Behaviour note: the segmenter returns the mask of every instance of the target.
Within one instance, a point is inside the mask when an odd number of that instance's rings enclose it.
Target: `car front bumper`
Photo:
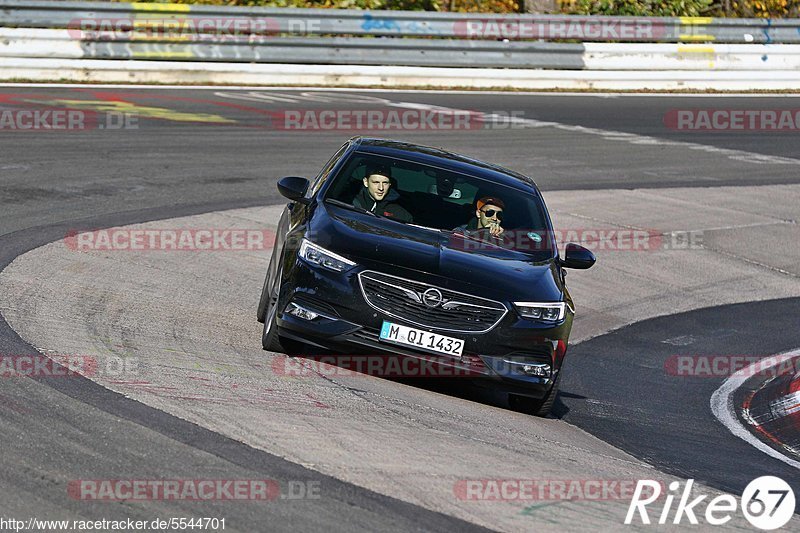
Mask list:
[[[521,318],[508,303],[509,310],[496,326],[484,333],[466,333],[423,327],[394,316],[387,316],[367,303],[360,288],[358,274],[362,267],[339,273],[312,266],[295,257],[279,293],[276,325],[280,336],[303,342],[307,345],[338,354],[350,365],[359,360],[357,370],[389,377],[461,377],[475,380],[506,392],[539,398],[547,394],[561,367],[572,322],[571,312],[558,324],[544,324]],[[378,335],[384,320],[464,340],[462,356],[437,354],[382,341]],[[413,369],[412,375],[387,375],[385,362],[391,357],[412,358],[418,364],[404,367]],[[318,315],[312,319],[288,312],[298,307]],[[355,359],[351,356],[380,359],[383,363]],[[531,368],[542,374],[544,366],[549,370],[545,375],[530,375]],[[419,275],[416,280],[425,283],[430,282]]]

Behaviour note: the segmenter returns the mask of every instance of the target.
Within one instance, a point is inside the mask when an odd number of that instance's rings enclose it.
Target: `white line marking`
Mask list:
[[[800,462],[787,457],[759,440],[743,425],[738,420],[733,402],[734,393],[746,380],[757,372],[762,372],[787,360],[800,356],[800,348],[789,352],[765,358],[742,369],[730,376],[712,395],[710,405],[714,416],[735,435],[764,453],[785,463],[796,468],[800,469]]]
[[[603,140],[625,142],[636,145],[657,146],[673,146],[716,154],[733,160],[756,164],[800,165],[800,159],[768,155],[683,141],[673,141],[638,134],[580,126],[513,116],[498,115],[497,113],[481,113],[483,120],[489,124],[514,125],[521,128],[553,128],[569,132],[600,136]],[[256,90],[240,93],[235,92],[217,91],[213,95],[223,98],[265,102],[269,103],[280,102],[292,103],[302,101],[329,102],[342,103],[347,101],[407,109],[450,112],[474,113],[474,110],[454,108],[424,103],[396,101],[368,96],[360,96],[346,91],[340,97],[329,91],[306,91],[296,95],[276,92],[269,94]]]
[[[800,164],[800,160],[792,158],[755,153],[742,150],[719,148],[719,147],[683,141],[669,141],[653,137],[633,134],[629,135],[623,135],[619,132],[575,125],[569,125],[557,123],[553,123],[555,128],[567,131],[598,135],[608,140],[627,142],[633,144],[658,145],[666,145],[682,147],[687,149],[722,155],[734,160],[757,164],[787,164],[796,165]]]
[[[721,148],[715,146],[683,141],[668,141],[663,139],[642,135],[561,123],[516,117],[506,117],[491,113],[483,113],[483,119],[490,123],[494,121],[507,122],[513,122],[521,127],[540,128],[546,128],[550,127],[564,131],[599,136],[608,141],[618,141],[638,145],[667,145],[680,147],[690,150],[702,151],[707,153],[718,154],[732,160],[756,164],[800,165],[799,159],[755,153],[742,150]],[[470,113],[475,111],[411,102],[389,102],[388,106],[393,107],[448,112],[455,112]]]
[[[401,93],[410,94],[469,94],[526,95],[593,96],[585,93],[509,93],[493,91],[435,91],[368,89],[304,87],[265,87],[173,86],[124,85],[38,84],[9,84],[1,83],[0,87],[8,87],[93,88],[97,87],[112,88],[164,89],[177,90],[215,90],[217,96],[226,97],[223,91],[246,90],[247,94],[239,96],[229,95],[233,99],[258,100],[270,102],[281,101],[288,103],[296,101],[325,101],[324,92],[344,92],[348,93],[369,92],[389,94]],[[674,146],[721,155],[733,160],[756,164],[800,165],[800,160],[786,157],[775,156],[682,141],[672,141],[654,137],[547,121],[511,117],[510,120],[520,125],[534,128],[551,127],[571,132],[598,135],[607,140],[621,141],[636,145],[665,146]],[[376,103],[402,108],[423,109],[456,110],[451,108],[406,102],[392,102],[388,100],[376,98]],[[256,91],[285,91],[298,90],[309,91],[296,96],[283,94],[257,96]],[[509,117],[498,117],[493,114],[483,114],[488,119],[509,121]],[[617,96],[625,96],[625,93],[603,93],[602,97]],[[674,96],[668,93],[655,95],[649,94],[639,96]],[[693,96],[711,96],[709,95],[689,95]]]

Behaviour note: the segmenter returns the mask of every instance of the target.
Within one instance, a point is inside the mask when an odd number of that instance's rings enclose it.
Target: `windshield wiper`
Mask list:
[[[363,213],[376,217],[380,216],[370,211],[354,205],[335,199],[330,199],[326,199],[325,202],[334,205],[350,210],[358,212]]]
[[[454,230],[442,230],[442,231],[468,239],[480,242],[485,242],[485,240],[468,233],[468,230],[452,229]]]

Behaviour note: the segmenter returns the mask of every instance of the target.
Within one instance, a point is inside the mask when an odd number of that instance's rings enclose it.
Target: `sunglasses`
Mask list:
[[[488,219],[496,215],[498,220],[502,220],[503,218],[503,211],[492,209],[487,209],[489,210],[482,211]]]

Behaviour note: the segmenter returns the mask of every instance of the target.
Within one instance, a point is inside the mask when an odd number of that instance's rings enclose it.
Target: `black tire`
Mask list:
[[[266,301],[264,312],[264,326],[262,334],[262,348],[267,351],[272,352],[283,353],[289,355],[299,355],[304,353],[305,345],[295,340],[282,338],[277,332],[277,317],[280,282],[283,268],[279,267],[274,281],[267,280],[266,285],[270,287]]]
[[[541,417],[546,417],[550,412],[557,396],[559,387],[560,377],[560,371],[555,381],[546,395],[542,399],[537,399],[513,394],[509,394],[508,402],[511,409]]]
[[[274,314],[270,322],[265,322],[264,329],[262,335],[262,348],[266,351],[286,354],[287,355],[303,355],[307,354],[308,350],[305,344],[295,340],[282,337],[275,332],[275,317]],[[271,322],[271,328],[267,327]]]
[[[276,331],[277,327],[276,323],[277,307],[276,302],[271,302],[267,304],[268,310],[267,314],[265,317],[264,326],[262,334],[262,348],[267,351],[273,352],[284,353],[284,348]]]
[[[274,250],[268,267],[257,310],[257,320],[261,323],[265,323],[268,300],[272,289],[270,273],[272,269],[273,261],[280,261],[282,256],[277,250]]]
[[[267,302],[268,298],[268,294],[269,272],[268,272],[265,278],[264,284],[260,298],[257,310],[257,321],[261,323],[265,323]]]
[[[274,279],[270,279],[269,270],[268,271],[259,306],[259,314],[263,314],[263,320],[264,326],[262,334],[262,348],[267,351],[284,353],[284,349],[280,341],[280,337],[277,333],[277,324],[276,324],[280,283],[283,268],[279,266]]]

